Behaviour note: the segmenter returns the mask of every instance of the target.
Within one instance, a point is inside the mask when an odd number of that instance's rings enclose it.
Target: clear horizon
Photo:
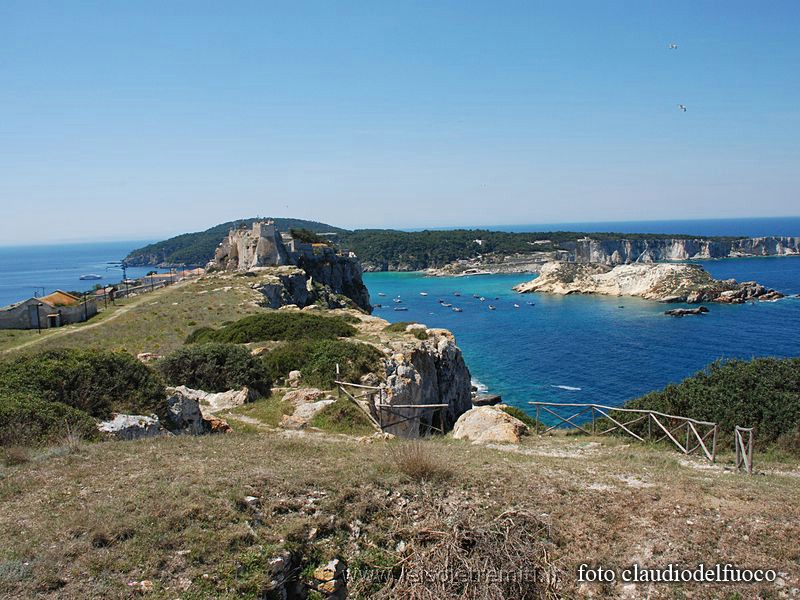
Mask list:
[[[522,2],[462,4],[454,1],[371,4],[308,2],[285,5],[250,2],[205,4],[6,2],[0,10],[0,201],[3,207],[0,235],[3,245],[168,238],[246,216],[267,215],[304,218],[349,228],[502,227],[527,224],[763,218],[796,213],[800,157],[800,80],[795,74],[800,59],[799,4],[782,0],[761,6],[740,0],[724,3],[681,0],[650,5],[582,1],[539,6]]]

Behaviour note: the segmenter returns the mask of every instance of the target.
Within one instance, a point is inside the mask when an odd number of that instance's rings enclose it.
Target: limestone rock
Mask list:
[[[291,387],[299,387],[301,378],[302,376],[301,371],[297,370],[291,370],[288,375],[288,382]]]
[[[700,306],[695,308],[689,309],[681,308],[668,310],[663,314],[670,316],[678,317],[682,317],[688,315],[701,315],[709,312],[709,309],[704,306]]]
[[[633,296],[665,302],[684,302],[691,303],[708,302],[739,303],[764,297],[771,300],[782,295],[754,282],[739,283],[734,280],[716,280],[699,265],[687,264],[655,264],[642,262],[611,267],[602,263],[585,263],[549,262],[542,266],[539,276],[533,280],[513,287],[519,293],[544,292],[565,295],[575,293],[599,294],[617,296]]]
[[[458,439],[467,439],[477,443],[519,443],[522,436],[528,432],[528,427],[518,419],[495,407],[489,406],[475,407],[460,416],[453,429],[453,438]]]
[[[311,403],[315,402],[325,396],[325,392],[316,388],[302,388],[285,393],[282,399],[284,402],[288,402],[294,405]]]
[[[199,405],[205,418],[216,412],[223,410],[227,410],[257,399],[260,395],[257,392],[246,387],[239,390],[231,390],[224,392],[215,393],[192,389],[185,386],[167,387],[167,394],[171,396],[179,395],[196,401]]]
[[[144,352],[136,355],[138,360],[144,363],[150,363],[163,357],[158,354],[149,352]]]
[[[98,429],[109,438],[121,440],[130,440],[160,436],[168,433],[162,426],[159,420],[155,415],[149,416],[121,414],[115,414],[111,420],[98,423]]]
[[[442,419],[446,428],[450,428],[462,414],[471,408],[471,376],[453,336],[448,330],[430,329],[428,339],[419,341],[386,359],[386,391],[384,397],[384,403],[406,405],[447,404],[445,409],[420,410],[415,408],[394,410],[393,421],[412,416],[411,419],[387,428],[387,431],[398,436],[409,438],[417,437],[427,424],[438,427]]]
[[[308,421],[301,417],[293,415],[283,415],[282,419],[280,423],[280,427],[290,430],[298,430],[305,429],[308,425]]]
[[[204,420],[198,401],[191,396],[173,392],[166,400],[167,413],[166,414],[166,420],[171,431],[175,433],[184,433],[194,435],[198,435],[209,433],[211,429],[211,425]]]
[[[335,399],[325,399],[315,402],[298,404],[292,416],[309,421],[318,413],[331,404],[335,403]]]

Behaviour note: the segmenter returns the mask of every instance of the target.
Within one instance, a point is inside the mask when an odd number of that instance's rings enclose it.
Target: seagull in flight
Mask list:
[[[678,108],[683,112],[687,112],[687,107],[683,104],[678,104]]]
[[[678,48],[678,44],[676,43],[669,43],[668,45],[668,49],[673,50],[679,49]]]

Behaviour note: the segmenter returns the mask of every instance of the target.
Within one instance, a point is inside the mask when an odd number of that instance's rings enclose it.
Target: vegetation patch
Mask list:
[[[384,328],[384,331],[390,333],[406,333],[420,340],[424,340],[430,338],[426,330],[421,328],[416,328],[411,330],[407,330],[407,327],[416,323],[410,322],[396,322],[398,323],[393,323]]]
[[[265,424],[274,427],[278,427],[284,415],[292,414],[294,410],[294,406],[289,402],[284,402],[280,396],[275,395],[253,402],[249,402],[235,408],[232,413],[245,416],[256,419]]]
[[[660,391],[652,392],[627,403],[626,408],[648,409],[719,423],[722,442],[731,442],[734,426],[755,427],[755,443],[762,448],[775,444],[796,455],[800,455],[800,436],[797,431],[800,426],[800,359],[759,358],[749,361],[733,360],[716,362],[677,385],[670,385]]]
[[[519,408],[511,406],[503,406],[501,410],[506,413],[519,420],[533,430],[537,430],[542,428],[542,424]]]
[[[333,388],[336,377],[336,365],[339,364],[341,381],[358,382],[361,377],[378,369],[383,355],[380,351],[371,345],[343,340],[302,340],[294,342],[288,342],[268,352],[262,359],[268,374],[274,380],[287,377],[292,370],[301,370],[303,381],[309,385],[326,389]]]
[[[367,435],[376,431],[365,414],[352,400],[343,398],[327,406],[311,419],[310,425],[330,432],[354,435]]]
[[[414,481],[440,481],[450,479],[454,474],[452,468],[442,460],[441,456],[430,444],[419,440],[399,442],[390,446],[390,456],[395,467],[402,473]]]
[[[214,342],[239,344],[252,342],[306,339],[333,339],[353,336],[358,332],[347,319],[340,317],[328,317],[310,313],[290,311],[272,311],[246,317],[217,329],[206,327],[195,330],[187,339],[186,343],[203,343]]]
[[[182,385],[210,392],[219,392],[247,387],[264,394],[268,394],[271,384],[271,380],[263,364],[244,347],[231,344],[207,343],[188,346],[177,350],[157,362],[157,367],[169,385]]]

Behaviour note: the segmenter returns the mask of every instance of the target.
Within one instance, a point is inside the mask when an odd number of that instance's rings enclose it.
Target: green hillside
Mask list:
[[[163,241],[157,242],[131,252],[126,259],[129,266],[142,266],[163,264],[168,265],[203,266],[212,258],[216,248],[232,227],[243,224],[249,226],[254,222],[263,218],[248,218],[224,223],[200,232],[182,234]],[[279,230],[286,231],[292,228],[302,228],[317,233],[327,232],[344,233],[346,230],[323,223],[301,219],[279,218],[274,218],[275,223]]]

